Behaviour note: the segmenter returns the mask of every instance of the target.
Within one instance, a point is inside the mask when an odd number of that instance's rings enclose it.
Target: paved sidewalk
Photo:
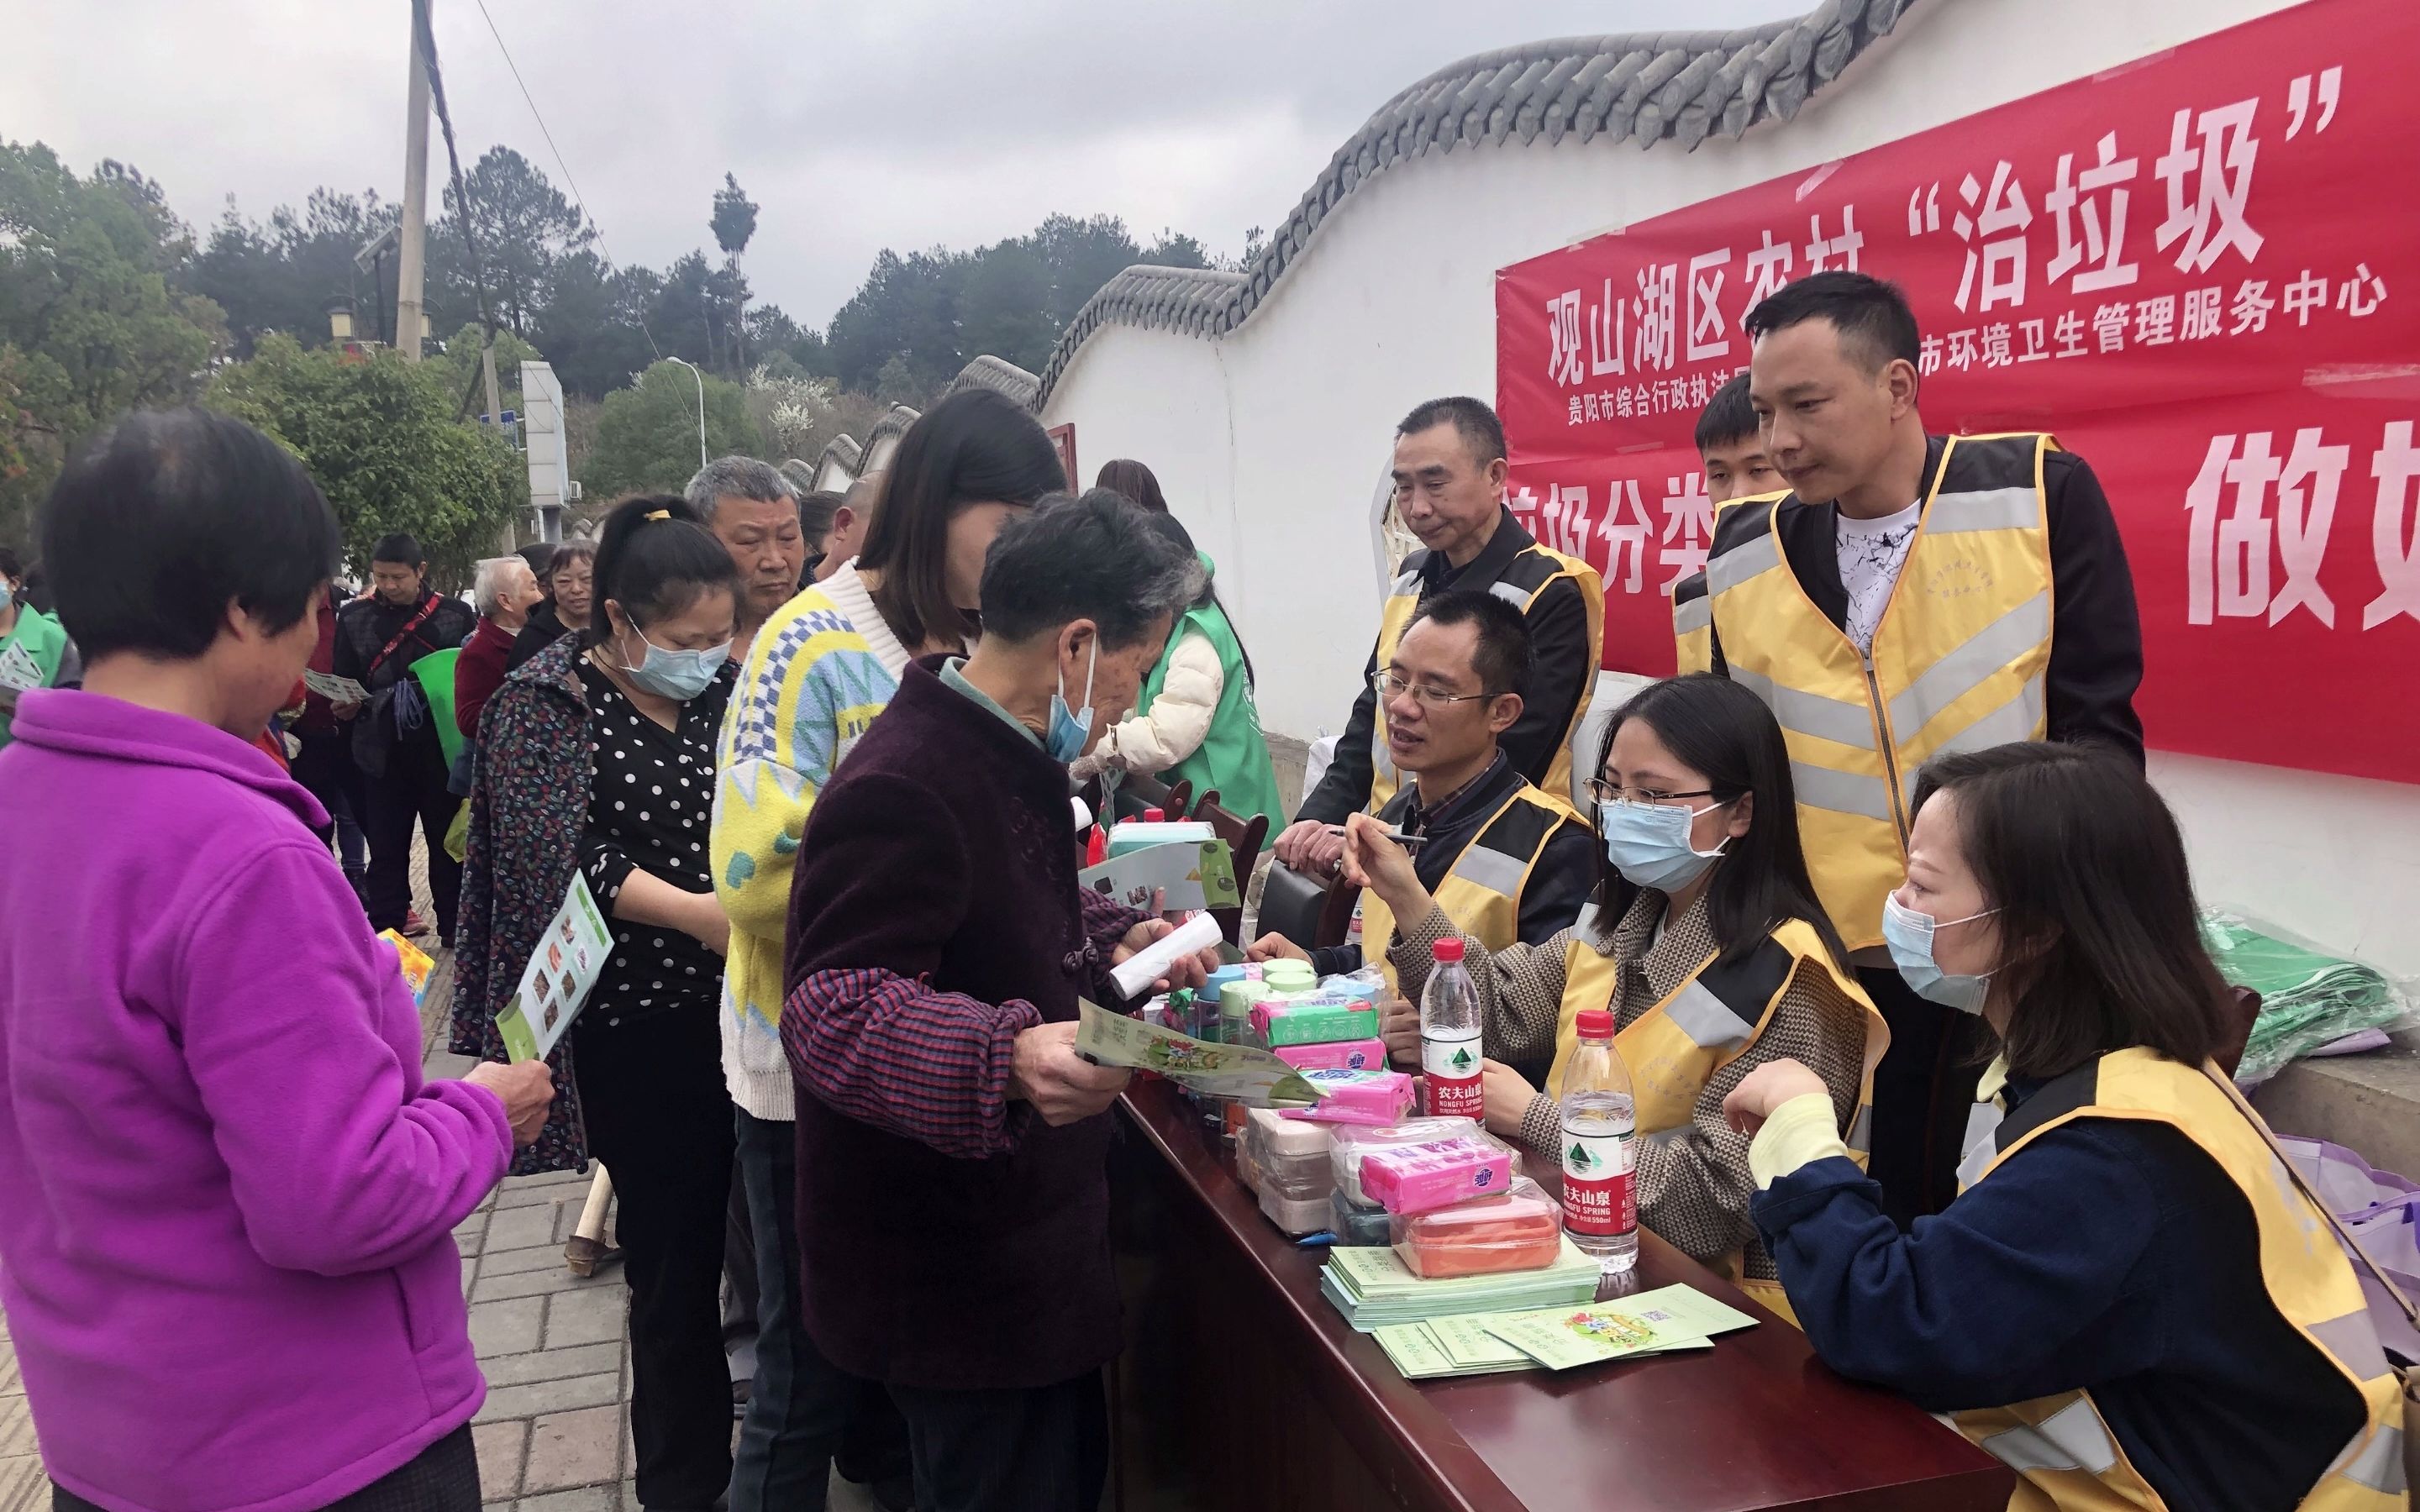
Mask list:
[[[576,1278],[564,1264],[563,1250],[586,1199],[588,1177],[562,1174],[510,1180],[454,1233],[461,1253],[472,1337],[490,1390],[473,1427],[486,1505],[514,1512],[639,1512],[627,1417],[630,1391],[626,1286],[618,1263],[591,1279]],[[0,1317],[0,1512],[48,1512],[50,1496],[5,1319]],[[468,1062],[442,1049],[453,982],[453,956],[439,954],[422,1012],[426,1065],[431,1076],[458,1076]],[[834,1475],[830,1487],[831,1512],[876,1512],[870,1496]],[[424,870],[414,867],[416,904],[430,918]]]

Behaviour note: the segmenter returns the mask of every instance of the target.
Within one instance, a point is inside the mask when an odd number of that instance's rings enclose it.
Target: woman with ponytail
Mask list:
[[[595,559],[595,607],[586,631],[556,640],[511,673],[490,702],[478,752],[463,887],[453,1049],[497,1061],[507,1057],[497,1022],[578,874],[614,930],[613,953],[552,1057],[565,1096],[539,1144],[515,1170],[576,1169],[593,1154],[613,1175],[629,1289],[637,1494],[647,1507],[706,1507],[723,1495],[731,1474],[729,1397],[718,1312],[725,1209],[734,1156],[733,1105],[721,1075],[717,999],[728,928],[706,871],[716,734],[730,696],[737,584],[730,555],[677,496],[626,499],[609,515]]]

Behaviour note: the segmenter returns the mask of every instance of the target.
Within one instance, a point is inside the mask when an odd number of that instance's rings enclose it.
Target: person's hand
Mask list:
[[[1278,858],[1298,873],[1318,878],[1331,878],[1338,874],[1344,851],[1344,838],[1332,827],[1317,821],[1296,821],[1280,833],[1275,848]]]
[[[1482,1119],[1486,1129],[1500,1135],[1518,1136],[1526,1117],[1534,1101],[1543,1094],[1512,1067],[1488,1057],[1481,1066]]]
[[[1155,984],[1155,990],[1163,993],[1178,989],[1199,989],[1206,984],[1207,975],[1219,964],[1216,947],[1175,958],[1166,974]],[[1149,947],[1154,942],[1174,932],[1178,926],[1162,918],[1153,917],[1140,921],[1123,936],[1111,952],[1111,965],[1120,964]]]
[[[1246,952],[1248,961],[1257,963],[1281,959],[1301,961],[1308,964],[1311,961],[1309,952],[1284,936],[1275,933],[1269,933],[1262,935],[1248,947]]]
[[[331,707],[333,716],[339,720],[350,720],[359,714],[364,704],[358,702],[332,703]]]
[[[1416,873],[1409,850],[1388,838],[1388,825],[1373,816],[1357,812],[1347,820],[1342,863],[1345,880],[1375,892],[1400,918],[1415,918],[1426,911],[1411,906],[1423,890]]]
[[[1129,1082],[1130,1072],[1124,1068],[1099,1066],[1084,1059],[1074,1048],[1078,1026],[1073,1021],[1041,1025],[1019,1032],[1013,1041],[1009,1096],[1030,1103],[1047,1124],[1060,1127],[1106,1111]]]
[[[682,925],[683,930],[718,956],[727,956],[731,922],[714,893],[693,894],[696,902],[689,906],[690,919]]]
[[[1379,1004],[1380,1037],[1388,1048],[1390,1061],[1397,1066],[1417,1071],[1421,1063],[1419,1013],[1417,1006],[1399,995]]]
[[[1799,1061],[1784,1057],[1762,1065],[1750,1072],[1724,1100],[1724,1114],[1729,1126],[1737,1133],[1753,1136],[1775,1111],[1791,1100],[1809,1093],[1828,1095],[1828,1089],[1821,1078]]]
[[[462,1077],[463,1082],[487,1088],[503,1102],[515,1144],[524,1148],[535,1143],[545,1125],[555,1092],[552,1073],[544,1060],[534,1060],[513,1064],[480,1062]]]

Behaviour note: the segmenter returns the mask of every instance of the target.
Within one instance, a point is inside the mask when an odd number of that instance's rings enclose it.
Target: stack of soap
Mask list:
[[[1362,1157],[1376,1149],[1481,1134],[1478,1121],[1467,1118],[1433,1116],[1408,1119],[1389,1125],[1341,1127],[1337,1132],[1333,1161],[1336,1183],[1357,1205],[1377,1207],[1376,1200],[1366,1194],[1360,1182]],[[1512,1170],[1518,1175],[1519,1165],[1516,1152]]]
[[[1398,1257],[1414,1274],[1430,1279],[1536,1270],[1554,1264],[1562,1250],[1561,1207],[1534,1183],[1521,1178],[1506,1193],[1414,1214],[1396,1213],[1389,1220],[1389,1240]]]
[[[1500,1195],[1512,1184],[1513,1153],[1511,1147],[1482,1131],[1476,1133],[1371,1149],[1361,1155],[1360,1184],[1367,1196],[1394,1213],[1407,1215],[1430,1211],[1477,1197]]]
[[[1414,1093],[1412,1078],[1404,1072],[1339,1068],[1303,1072],[1304,1078],[1319,1088],[1323,1094],[1319,1103],[1310,1108],[1286,1109],[1287,1117],[1299,1120],[1342,1124],[1380,1125],[1399,1122],[1410,1113]]]
[[[1273,1053],[1280,1059],[1298,1070],[1307,1071],[1336,1069],[1383,1071],[1387,1068],[1387,1052],[1383,1041],[1374,1038],[1287,1045],[1276,1048]]]
[[[1238,1170],[1257,1192],[1263,1212],[1283,1231],[1297,1237],[1326,1228],[1333,1188],[1332,1133],[1320,1124],[1284,1119],[1275,1109],[1247,1109],[1244,1133],[1238,1146]]]
[[[1250,1015],[1257,1043],[1273,1050],[1291,1045],[1373,1039],[1377,1035],[1377,1012],[1372,1005],[1325,990],[1302,997],[1261,1000],[1253,1005]]]

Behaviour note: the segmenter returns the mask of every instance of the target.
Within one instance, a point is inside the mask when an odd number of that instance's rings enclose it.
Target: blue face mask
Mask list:
[[[1089,745],[1094,717],[1092,703],[1093,682],[1097,659],[1098,638],[1096,633],[1088,655],[1087,679],[1080,716],[1071,710],[1064,697],[1063,670],[1060,675],[1060,685],[1052,699],[1044,747],[1053,759],[1062,763],[1070,763],[1082,754]]]
[[[2000,911],[1995,908],[1943,922],[1901,906],[1894,896],[1885,896],[1882,932],[1894,963],[1911,989],[1920,997],[1968,1013],[1980,1014],[1987,996],[1991,974],[1957,975],[1943,972],[1933,957],[1933,940],[1939,930],[1988,917]]]
[[[1599,805],[1596,820],[1610,860],[1623,878],[1637,887],[1669,893],[1687,886],[1704,873],[1723,853],[1721,848],[1707,853],[1695,850],[1689,835],[1696,817],[1725,805],[1717,803],[1697,810],[1668,806],[1620,802]]]
[[[636,666],[626,663],[625,669],[634,686],[654,695],[682,702],[694,699],[710,686],[730,654],[732,642],[702,650],[670,650],[657,646],[633,626],[647,653]]]

